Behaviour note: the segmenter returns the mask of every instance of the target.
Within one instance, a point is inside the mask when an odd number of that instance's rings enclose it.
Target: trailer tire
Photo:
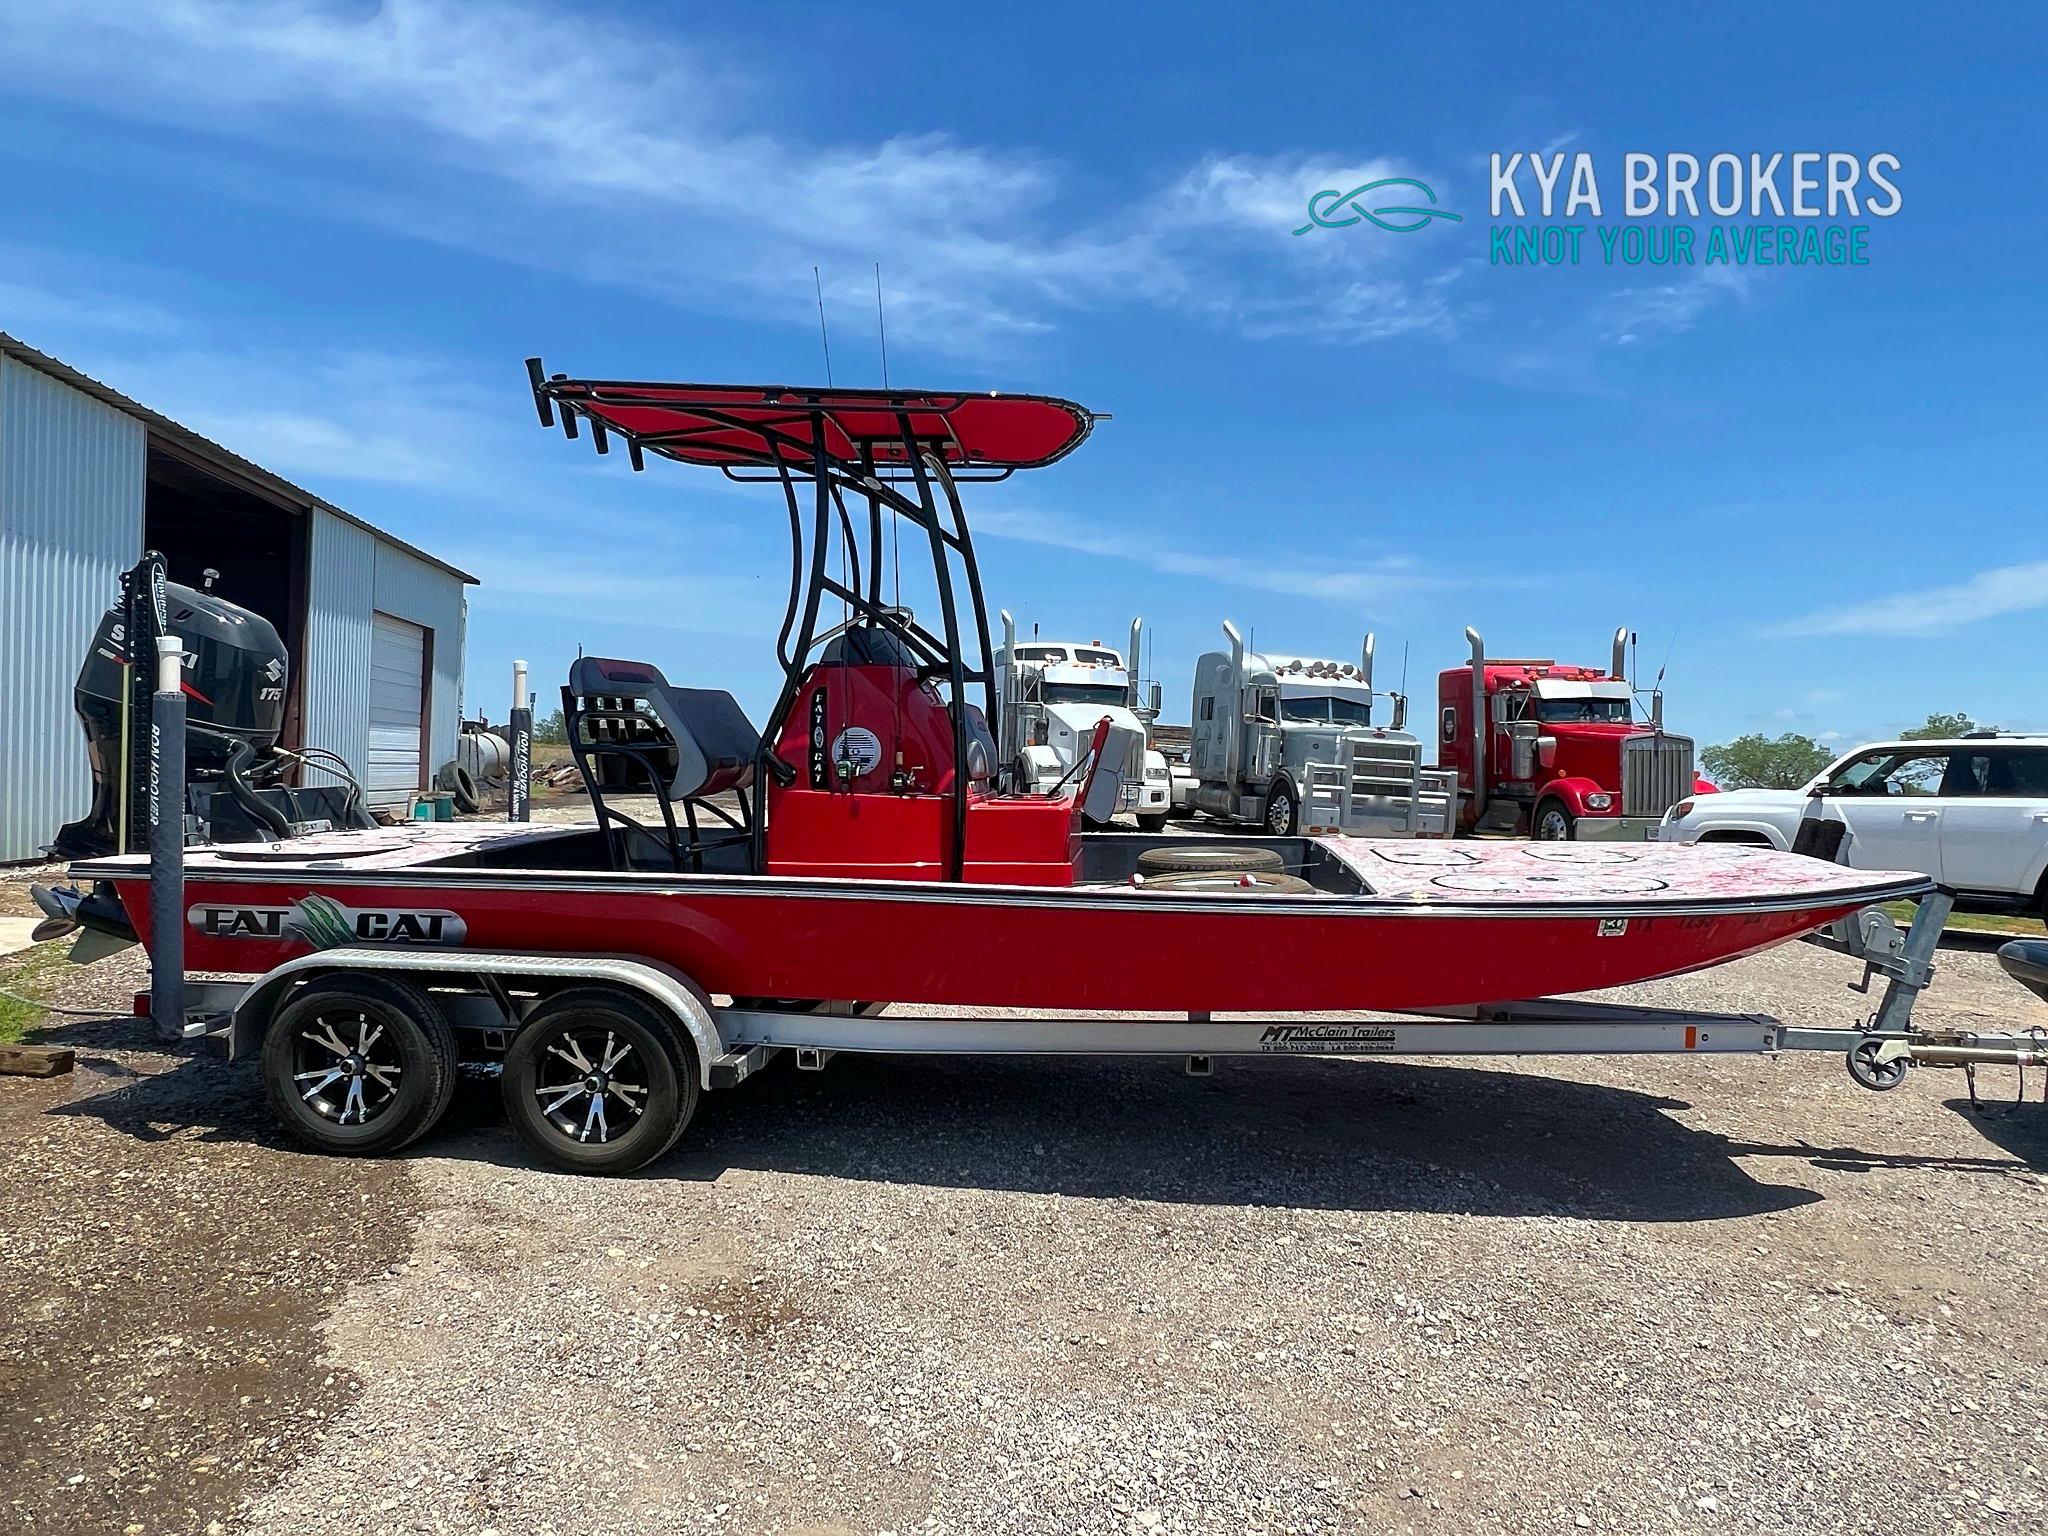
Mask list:
[[[1298,803],[1292,789],[1283,783],[1275,786],[1269,794],[1262,823],[1265,832],[1275,836],[1294,836],[1299,829]]]
[[[1226,844],[1197,844],[1145,850],[1138,855],[1137,871],[1148,877],[1178,873],[1211,874],[1227,872],[1282,872],[1286,867],[1279,852],[1269,848]]]
[[[1156,834],[1164,830],[1169,818],[1167,813],[1139,813],[1136,818],[1139,830],[1149,834]]]
[[[457,1084],[458,1050],[454,1030],[430,996],[417,986],[389,976],[331,973],[309,982],[279,1006],[265,1033],[260,1059],[266,1096],[281,1123],[299,1140],[320,1151],[343,1155],[376,1155],[399,1150],[430,1130],[445,1114]],[[309,1074],[331,1070],[341,1075],[324,1083]]]
[[[1202,892],[1218,894],[1313,894],[1315,886],[1300,877],[1265,870],[1251,871],[1184,872],[1149,878],[1144,888],[1149,891]]]
[[[1531,824],[1531,835],[1534,840],[1570,841],[1575,839],[1575,820],[1569,810],[1559,801],[1548,800],[1541,803],[1534,812]]]
[[[505,1053],[501,1085],[507,1117],[523,1143],[541,1159],[570,1171],[595,1174],[629,1173],[659,1158],[675,1144],[694,1116],[701,1090],[693,1045],[661,1008],[624,988],[593,984],[560,991],[534,1010],[513,1038]],[[612,1121],[615,1114],[629,1117],[623,1131]]]

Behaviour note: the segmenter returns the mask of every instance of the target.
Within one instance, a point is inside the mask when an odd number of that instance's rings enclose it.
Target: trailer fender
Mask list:
[[[258,1045],[273,1011],[292,986],[314,974],[355,971],[430,973],[457,979],[491,977],[506,981],[529,980],[556,983],[599,981],[634,989],[669,1014],[694,1043],[703,1088],[712,1087],[712,1064],[726,1051],[706,992],[682,973],[651,960],[617,956],[543,955],[419,949],[343,947],[300,956],[273,969],[250,986],[233,1006],[229,1035],[229,1057],[236,1058]]]

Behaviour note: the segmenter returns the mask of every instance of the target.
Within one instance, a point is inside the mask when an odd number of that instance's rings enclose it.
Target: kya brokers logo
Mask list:
[[[1368,222],[1391,233],[1412,233],[1439,219],[1462,223],[1463,216],[1434,206],[1438,200],[1432,188],[1420,180],[1406,177],[1381,177],[1344,192],[1329,188],[1310,195],[1307,210],[1309,222],[1291,231],[1298,237],[1316,228],[1337,229]],[[1387,188],[1409,188],[1420,193],[1430,206],[1398,205],[1368,207],[1361,199]]]

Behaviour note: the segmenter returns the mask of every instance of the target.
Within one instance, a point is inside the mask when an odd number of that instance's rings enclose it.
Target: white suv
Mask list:
[[[2023,909],[2048,918],[2048,735],[1980,733],[1951,740],[1894,741],[1863,746],[1838,760],[1799,790],[1735,790],[1678,802],[1657,831],[1661,841],[1742,841],[1790,849],[1809,805],[1821,818],[1845,823],[1844,858],[1857,868],[1918,870],[1956,891],[1960,907],[1997,910]]]

